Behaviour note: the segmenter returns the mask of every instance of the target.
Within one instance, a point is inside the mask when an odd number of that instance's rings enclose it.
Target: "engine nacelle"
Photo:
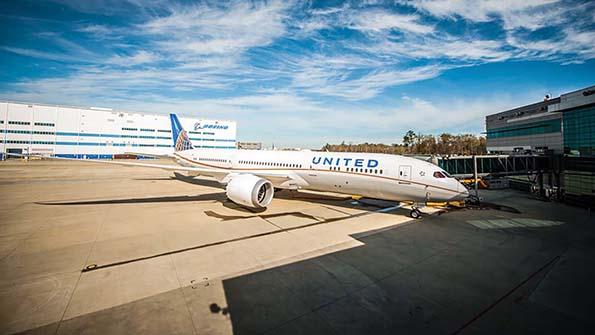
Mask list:
[[[274,189],[272,183],[269,181],[251,174],[241,174],[231,178],[227,184],[226,190],[226,194],[229,199],[235,203],[244,206],[255,208],[263,208],[268,206],[272,200],[274,193]]]

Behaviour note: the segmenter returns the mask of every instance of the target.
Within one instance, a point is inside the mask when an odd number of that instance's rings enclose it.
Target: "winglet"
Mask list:
[[[183,128],[176,114],[170,114],[171,123],[172,131],[172,137],[174,144],[174,151],[180,151],[192,149],[194,148],[186,132]]]

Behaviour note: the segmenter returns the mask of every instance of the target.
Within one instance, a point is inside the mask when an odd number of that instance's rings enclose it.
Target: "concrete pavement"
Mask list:
[[[595,274],[588,264],[592,263],[595,220],[586,211],[561,204],[539,202],[512,191],[493,191],[483,194],[487,201],[513,207],[519,212],[500,210],[459,210],[411,222],[405,209],[382,213],[376,211],[395,204],[354,202],[347,197],[302,193],[281,193],[266,212],[254,213],[230,203],[216,183],[174,179],[165,171],[71,162],[31,161],[27,163],[13,161],[0,164],[0,333],[80,334],[133,333],[153,334],[362,333],[547,333],[556,332],[591,333]],[[88,266],[99,269],[82,272]]]

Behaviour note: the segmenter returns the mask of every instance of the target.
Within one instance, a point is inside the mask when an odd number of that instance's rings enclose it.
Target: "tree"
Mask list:
[[[403,137],[403,143],[405,147],[409,147],[413,145],[415,143],[417,136],[414,131],[410,130],[406,132],[406,133]]]
[[[410,129],[403,137],[403,144],[393,144],[389,145],[380,143],[371,143],[351,144],[347,145],[344,141],[340,144],[327,144],[320,150],[327,151],[382,153],[399,155],[404,154],[443,155],[451,155],[455,154],[464,155],[486,154],[486,137],[478,137],[472,134],[463,134],[455,135],[444,133],[439,136],[417,134]]]

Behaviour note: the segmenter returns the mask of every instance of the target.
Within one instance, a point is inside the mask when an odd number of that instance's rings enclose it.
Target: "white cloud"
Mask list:
[[[516,49],[518,53],[517,58],[526,59],[539,59],[559,61],[565,63],[580,63],[590,59],[595,58],[595,31],[578,31],[571,27],[562,30],[562,37],[556,39],[534,40],[528,40],[511,33],[507,35],[506,43]]]
[[[406,40],[399,42],[386,41],[372,47],[374,51],[389,55],[399,55],[403,57],[418,59],[442,59],[446,58],[462,65],[466,62],[488,62],[505,60],[513,57],[514,55],[510,50],[506,50],[506,45],[500,41],[495,40],[463,39],[465,38],[457,39],[450,37],[442,38],[436,37],[429,38]]]
[[[348,16],[349,27],[353,29],[364,31],[381,32],[385,30],[397,30],[420,34],[428,34],[434,31],[433,27],[431,26],[420,23],[420,17],[417,15],[401,15],[381,10],[369,10],[367,11],[351,11]]]
[[[62,53],[41,51],[39,50],[23,48],[13,47],[0,47],[0,49],[16,54],[24,56],[55,61],[64,62],[77,62],[81,61],[81,59],[73,55],[66,54]]]
[[[169,15],[155,18],[139,26],[140,29],[150,35],[154,35],[161,39],[158,44],[168,51],[173,53],[188,52],[192,54],[206,55],[213,54],[232,54],[244,51],[252,47],[265,46],[284,34],[285,30],[284,20],[288,6],[285,2],[273,1],[268,3],[261,3],[235,2],[225,8],[200,5],[181,7],[172,9]]]
[[[371,98],[379,94],[387,87],[414,82],[435,77],[440,74],[441,70],[439,66],[427,66],[398,70],[382,70],[372,71],[356,78],[345,78],[345,74],[336,72],[333,76],[319,69],[314,69],[308,72],[302,72],[297,74],[294,79],[294,85],[309,92],[324,95],[339,97],[349,100],[363,100]]]
[[[161,59],[161,57],[153,52],[149,52],[144,50],[140,50],[132,55],[115,55],[108,59],[105,63],[110,64],[121,66],[133,66],[142,64],[151,63],[155,62]]]
[[[544,6],[557,3],[560,0],[526,0],[522,1],[514,0],[485,0],[481,1],[469,0],[461,0],[457,1],[445,0],[414,0],[412,1],[403,1],[402,4],[410,5],[427,12],[435,16],[455,18],[459,16],[472,21],[481,22],[491,21],[496,17],[500,17],[506,21],[506,25],[510,28],[535,25],[538,21],[532,19],[532,16],[527,15],[529,12],[534,13]],[[528,21],[520,20],[523,18]]]

